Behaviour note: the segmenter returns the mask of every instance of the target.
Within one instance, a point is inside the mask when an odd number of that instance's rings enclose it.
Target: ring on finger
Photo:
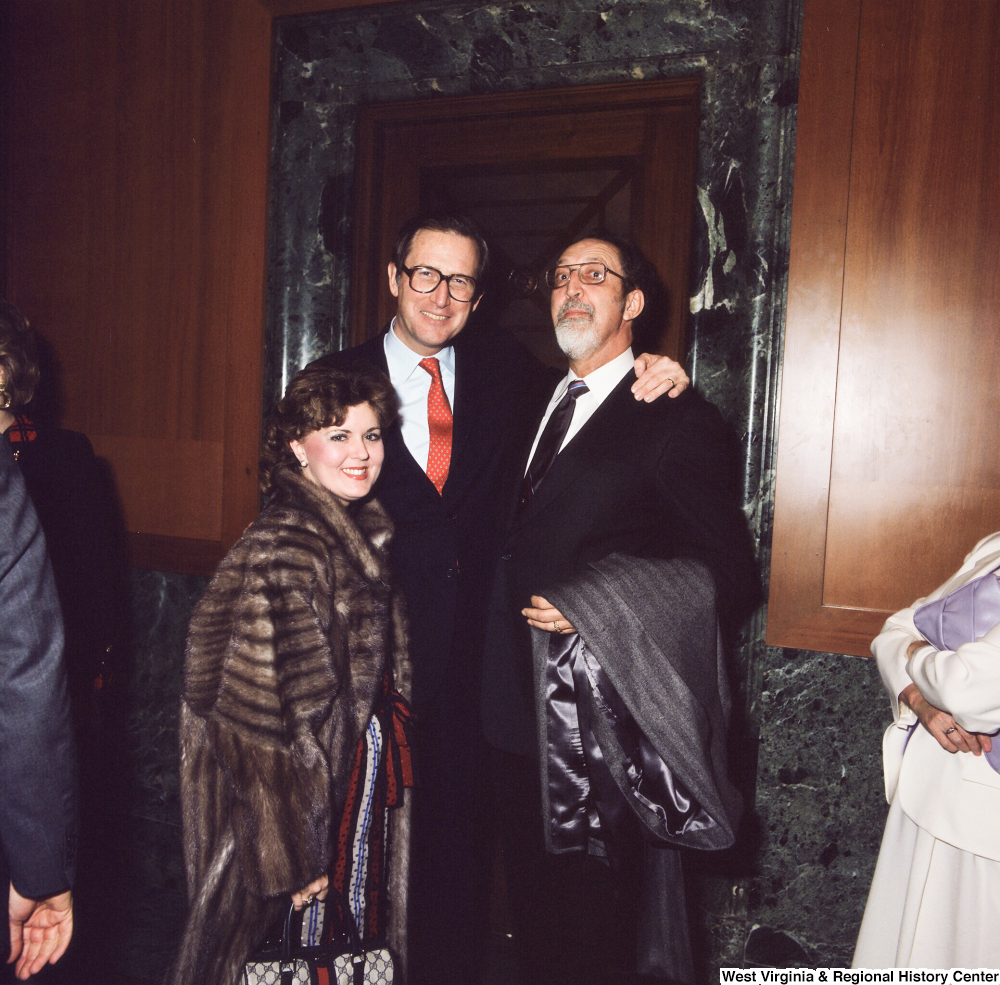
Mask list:
[[[945,735],[947,735],[953,732],[957,731],[957,727],[951,727],[945,730]]]

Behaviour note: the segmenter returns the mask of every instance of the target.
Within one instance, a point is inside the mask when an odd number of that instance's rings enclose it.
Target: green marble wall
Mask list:
[[[126,761],[129,769],[130,797],[127,855],[130,894],[122,966],[129,982],[160,983],[173,957],[187,908],[181,842],[177,729],[184,643],[190,613],[208,583],[206,578],[134,570],[132,574],[134,649],[129,669]]]
[[[760,662],[759,722],[760,738],[755,815],[760,836],[752,878],[745,883],[748,935],[753,926],[782,931],[803,947],[794,964],[849,966],[888,810],[882,783],[881,737],[892,718],[874,660],[766,647]],[[758,940],[749,942],[747,957],[756,963],[772,963],[788,944],[758,932]]]

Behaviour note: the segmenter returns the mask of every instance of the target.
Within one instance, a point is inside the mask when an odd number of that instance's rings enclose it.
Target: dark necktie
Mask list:
[[[534,494],[557,456],[570,425],[574,411],[576,398],[590,391],[583,379],[572,380],[566,392],[554,408],[542,433],[523,481],[520,503],[522,508]]]
[[[453,422],[452,412],[443,386],[438,358],[429,357],[421,360],[418,365],[432,376],[427,402],[428,414],[429,441],[428,458],[426,473],[441,495],[450,469]]]

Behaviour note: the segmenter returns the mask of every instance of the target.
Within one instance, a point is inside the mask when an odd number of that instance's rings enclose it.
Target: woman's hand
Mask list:
[[[563,615],[542,597],[538,596],[531,596],[532,607],[521,609],[521,614],[526,617],[529,625],[548,632],[562,634],[575,633],[576,629],[572,625]]]
[[[312,902],[314,898],[325,900],[327,895],[329,882],[327,874],[315,880],[299,891],[292,894],[292,901],[295,909],[300,910]]]
[[[958,725],[951,714],[935,707],[926,701],[915,684],[911,683],[899,694],[899,700],[911,708],[917,716],[921,724],[938,742],[948,753],[970,752],[978,756],[991,750],[991,740],[988,735],[977,733],[969,733]],[[917,646],[927,645],[925,641],[917,641]],[[906,655],[910,656],[910,647]]]

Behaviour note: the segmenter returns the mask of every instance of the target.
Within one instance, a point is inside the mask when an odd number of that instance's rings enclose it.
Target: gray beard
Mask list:
[[[582,361],[598,350],[599,344],[596,331],[596,327],[592,321],[587,321],[581,326],[582,319],[562,319],[555,326],[556,339],[559,347],[568,358],[575,362]]]

